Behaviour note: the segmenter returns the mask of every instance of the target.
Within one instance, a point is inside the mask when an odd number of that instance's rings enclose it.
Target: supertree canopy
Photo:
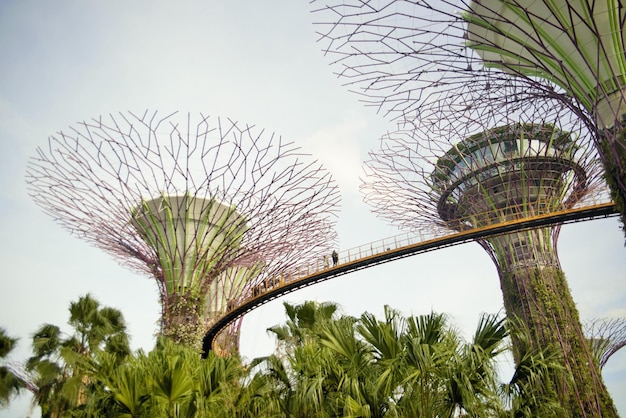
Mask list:
[[[365,166],[366,176],[362,185],[365,200],[380,217],[403,228],[418,231],[463,231],[592,205],[600,201],[610,201],[602,175],[602,168],[588,130],[572,112],[555,100],[507,101],[512,92],[502,84],[499,91],[494,90],[491,95],[496,107],[467,108],[467,99],[460,94],[435,102],[421,108],[421,120],[418,126],[408,125],[381,138],[379,150],[372,151]],[[567,416],[610,416],[615,410],[580,322],[578,311],[571,295],[558,258],[557,243],[560,225],[515,231],[478,240],[497,266],[507,316],[520,320],[530,330],[531,344],[514,339],[514,354],[517,362],[529,351],[541,347],[556,347],[562,355],[565,374],[553,373],[544,390],[557,392]]]
[[[526,75],[551,81],[562,88],[592,114],[601,127],[612,127],[626,111],[624,92],[626,81],[626,59],[624,37],[626,10],[620,1],[567,0],[549,1],[523,0],[510,1],[494,0],[482,0],[463,3],[464,12],[461,16],[467,23],[466,35],[469,47],[476,51],[486,65],[499,68],[514,75]]]
[[[606,178],[616,205],[626,221],[626,90],[626,46],[625,42],[626,10],[622,1],[612,0],[375,0],[366,2],[358,0],[338,0],[329,3],[313,0],[323,50],[330,56],[336,72],[369,103],[397,116],[413,120],[419,120],[421,106],[469,83],[486,83],[514,76],[541,95],[556,98],[570,107],[590,128],[592,137],[605,166]]]
[[[607,363],[611,356],[621,349],[626,346],[626,318],[599,318],[585,322],[584,326],[586,334],[590,340],[592,345],[592,349],[598,359],[601,369]]]
[[[199,349],[208,326],[228,309],[228,304],[256,284],[294,265],[314,259],[330,252],[336,238],[333,225],[339,202],[338,188],[327,171],[315,160],[278,136],[249,125],[243,125],[229,119],[200,115],[195,121],[191,114],[172,113],[167,115],[146,112],[142,114],[122,113],[81,123],[49,138],[47,149],[39,148],[36,156],[29,161],[27,176],[30,193],[35,202],[71,233],[102,249],[124,264],[155,279],[158,285],[162,310],[160,333],[186,345]],[[230,351],[237,348],[240,322],[236,322],[217,339],[218,349]]]

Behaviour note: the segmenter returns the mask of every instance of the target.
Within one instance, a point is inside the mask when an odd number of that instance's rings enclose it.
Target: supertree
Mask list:
[[[225,118],[201,115],[195,121],[191,114],[174,113],[165,115],[147,111],[143,114],[121,113],[86,121],[50,137],[47,148],[38,148],[36,156],[30,159],[26,176],[30,194],[37,204],[74,235],[107,252],[123,264],[156,280],[161,304],[160,333],[182,344],[199,349],[208,326],[227,310],[230,302],[256,284],[292,266],[330,253],[336,238],[333,226],[340,199],[338,189],[330,174],[313,158],[279,136],[261,129]],[[238,349],[239,320],[223,332],[214,348],[228,352]]]
[[[584,322],[585,333],[591,341],[592,348],[601,368],[603,368],[613,354],[626,346],[626,318],[598,318]]]
[[[420,125],[405,125],[380,139],[380,150],[372,151],[365,165],[365,177],[362,187],[365,200],[380,217],[405,229],[428,232],[460,231],[593,205],[599,201],[610,201],[602,176],[603,170],[587,129],[570,109],[560,106],[557,100],[511,100],[518,86],[502,84],[490,94],[492,102],[499,105],[491,108],[468,106],[467,97],[459,93],[422,107]],[[616,413],[580,321],[578,312],[559,261],[557,247],[560,225],[521,230],[478,240],[496,265],[507,316],[521,323],[530,330],[530,343],[514,339],[514,357],[517,362],[526,352],[544,347],[555,347],[560,353],[565,374],[554,373],[544,388],[545,393],[556,393],[568,416],[612,416]]]
[[[410,119],[419,119],[421,105],[468,83],[511,77],[518,77],[542,95],[555,98],[571,108],[588,125],[605,167],[605,176],[617,208],[622,214],[622,225],[626,220],[626,127],[626,46],[625,42],[626,10],[622,1],[612,0],[374,0],[370,1],[354,0],[318,1],[312,0],[324,51],[330,56],[337,73],[369,103],[391,113]]]

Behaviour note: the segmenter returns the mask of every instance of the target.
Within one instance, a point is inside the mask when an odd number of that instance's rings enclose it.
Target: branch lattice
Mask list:
[[[593,141],[605,166],[606,178],[623,222],[626,218],[626,144],[624,138],[626,114],[626,9],[618,2],[578,0],[569,1],[493,0],[338,0],[331,2],[312,0],[312,4],[320,43],[337,76],[366,103],[395,118],[406,119],[416,124],[422,123],[422,107],[468,87],[474,92],[470,100],[479,106],[483,92],[491,90],[493,86],[514,78],[522,93],[530,99],[554,98],[569,107],[589,127]],[[527,94],[527,88],[533,92],[534,97]]]
[[[159,288],[162,308],[161,333],[198,348],[212,316],[225,311],[229,302],[267,277],[330,252],[336,239],[333,226],[340,199],[338,189],[330,174],[313,158],[279,136],[251,125],[245,125],[226,118],[174,113],[165,115],[147,111],[143,114],[123,113],[80,123],[49,138],[48,147],[39,149],[28,165],[27,180],[30,194],[37,204],[74,235],[105,251],[124,264],[155,279]],[[228,331],[235,345],[238,325]]]
[[[564,94],[578,89],[568,88],[568,83],[574,82],[564,75],[561,79],[547,76],[551,68],[541,68],[532,75],[530,62],[525,68],[503,65],[503,61],[493,55],[485,57],[477,52],[479,43],[485,47],[501,48],[476,30],[475,37],[468,27],[468,22],[480,18],[480,12],[471,13],[473,5],[487,3],[468,0],[340,0],[333,2],[313,0],[312,5],[319,41],[337,76],[363,98],[366,103],[381,108],[385,113],[413,119],[419,115],[419,108],[426,103],[435,101],[461,87],[478,82],[483,84],[495,80],[506,80],[513,75],[519,76],[518,82],[534,87],[535,94],[557,97],[569,103],[568,97],[578,100],[577,96]],[[508,7],[522,9],[522,13],[538,15],[530,11],[523,0],[506,1]],[[498,5],[486,10],[496,15],[495,19],[508,20],[509,15],[497,14],[501,1],[495,1]],[[546,23],[546,17],[538,17],[536,32],[542,33],[540,26]],[[504,52],[519,56],[519,50],[525,46],[517,44],[515,48]]]
[[[585,331],[592,345],[592,349],[598,360],[601,368],[605,366],[611,356],[626,346],[626,318],[600,318],[584,322]]]
[[[567,192],[554,201],[554,205],[546,210],[557,211],[569,208],[610,202],[610,196],[603,178],[603,171],[597,151],[592,145],[592,134],[576,114],[557,100],[548,98],[529,100],[529,96],[535,95],[533,91],[520,92],[518,84],[508,80],[503,82],[492,82],[495,88],[483,94],[481,103],[474,100],[475,89],[469,86],[421,108],[421,118],[419,124],[407,120],[398,125],[398,129],[381,137],[379,149],[371,151],[364,167],[365,175],[361,188],[365,200],[377,215],[402,229],[429,232],[435,229],[444,233],[471,226],[472,219],[442,219],[438,205],[445,191],[440,188],[433,187],[433,175],[437,170],[437,161],[465,139],[483,133],[518,124],[550,125],[556,130],[568,133],[576,150],[572,160],[584,174],[584,181],[576,185],[573,176],[565,174],[563,178],[567,183]],[[494,142],[492,146],[467,154],[464,159],[468,166],[493,163],[493,150],[500,147]],[[515,164],[522,156],[527,162],[533,159],[538,160],[547,154],[545,150],[534,155],[509,153],[498,164],[503,165]],[[547,177],[548,171],[555,167],[546,164],[542,166],[536,165],[539,177]],[[503,213],[515,208],[499,207],[486,208],[485,213],[497,211]],[[516,197],[514,204],[524,199],[524,195]],[[498,173],[498,177],[503,181],[505,173]],[[520,212],[519,216],[529,215]]]

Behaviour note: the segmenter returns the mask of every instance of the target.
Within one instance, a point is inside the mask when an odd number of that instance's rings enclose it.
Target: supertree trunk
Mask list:
[[[590,133],[574,114],[554,100],[512,100],[512,87],[504,83],[489,95],[493,108],[472,107],[471,95],[460,93],[422,107],[420,125],[411,124],[382,138],[380,150],[372,151],[366,166],[367,177],[362,187],[366,200],[378,215],[404,228],[415,230],[447,229],[463,231],[593,204],[596,199],[609,200],[596,150],[591,144]],[[528,350],[551,346],[560,352],[564,373],[554,373],[543,389],[545,394],[556,393],[567,416],[615,416],[616,412],[580,323],[578,312],[559,262],[556,248],[560,225],[518,231],[479,240],[497,267],[507,316],[520,319],[530,332],[530,347],[514,340],[516,360]]]
[[[131,113],[95,119],[50,137],[47,149],[40,148],[28,165],[27,178],[31,196],[48,213],[73,234],[102,249],[133,269],[149,275],[158,283],[162,309],[160,334],[199,350],[207,328],[227,311],[227,304],[241,295],[245,289],[290,267],[330,252],[334,245],[333,219],[339,200],[338,189],[328,172],[313,159],[276,135],[226,119],[202,116],[194,124],[191,115],[146,113],[138,115]],[[221,353],[237,349],[240,321],[236,321],[219,339]]]

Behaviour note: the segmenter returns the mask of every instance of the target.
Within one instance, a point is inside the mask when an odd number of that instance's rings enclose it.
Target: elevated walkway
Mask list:
[[[224,315],[213,322],[204,338],[203,350],[206,354],[211,348],[216,335],[233,321],[257,307],[293,291],[327,280],[370,267],[415,255],[492,236],[528,229],[559,224],[564,224],[614,216],[618,215],[612,202],[577,208],[491,225],[485,227],[470,229],[460,232],[438,237],[425,237],[419,234],[404,234],[384,239],[340,252],[338,264],[332,265],[329,254],[328,261],[320,260],[313,265],[300,266],[294,273],[269,278],[243,294],[239,300],[229,306]]]

